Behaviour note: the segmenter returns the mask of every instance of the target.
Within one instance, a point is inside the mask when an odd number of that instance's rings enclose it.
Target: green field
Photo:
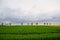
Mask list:
[[[60,27],[58,26],[53,27],[55,26],[42,26],[44,25],[40,26],[42,25],[37,26],[39,25],[35,26],[28,26],[24,25],[26,26],[0,26],[0,40],[60,40]]]

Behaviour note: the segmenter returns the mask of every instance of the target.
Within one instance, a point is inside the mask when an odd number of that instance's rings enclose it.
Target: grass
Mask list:
[[[39,25],[35,26],[30,26],[26,25],[28,26],[24,25],[26,26],[0,26],[0,39],[3,40],[9,40],[7,39],[14,40],[19,40],[17,39],[22,40],[22,39],[29,40],[59,40],[60,38],[60,27],[56,26],[55,27],[53,26],[46,26],[42,25],[41,27],[41,25],[37,26]]]

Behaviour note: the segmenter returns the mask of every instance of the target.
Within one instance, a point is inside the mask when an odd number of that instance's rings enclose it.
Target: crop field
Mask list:
[[[60,26],[51,26],[39,25],[24,25],[26,26],[22,25],[24,26],[0,26],[0,40],[60,40]]]

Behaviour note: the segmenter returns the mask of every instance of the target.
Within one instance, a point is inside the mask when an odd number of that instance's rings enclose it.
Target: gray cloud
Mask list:
[[[0,0],[0,22],[7,21],[16,23],[21,22],[38,22],[51,21],[51,22],[54,21],[59,21],[60,23],[60,18],[59,20],[60,16],[60,1],[58,0]]]

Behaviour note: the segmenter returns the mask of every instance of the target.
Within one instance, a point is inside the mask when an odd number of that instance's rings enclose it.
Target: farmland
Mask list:
[[[53,26],[41,25],[25,25],[21,26],[0,26],[0,39],[3,40],[23,40],[21,39],[26,40],[59,40],[60,38],[60,26]]]

